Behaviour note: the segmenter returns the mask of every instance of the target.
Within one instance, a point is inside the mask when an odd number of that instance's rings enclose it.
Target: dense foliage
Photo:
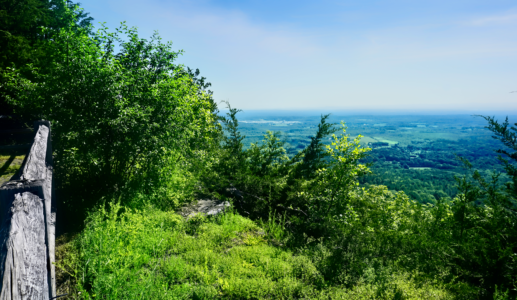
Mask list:
[[[227,196],[233,197],[241,212],[253,218],[266,218],[271,211],[288,213],[290,217],[291,229],[300,233],[319,232],[319,236],[325,235],[344,208],[342,198],[347,197],[347,193],[357,187],[357,178],[368,172],[367,167],[359,163],[369,149],[359,145],[360,136],[352,140],[346,134],[346,125],[342,125],[342,134],[338,136],[333,134],[336,130],[333,125],[326,122],[328,116],[323,116],[316,134],[306,148],[291,159],[286,155],[285,142],[280,140],[278,133],[268,132],[261,143],[254,144],[246,150],[242,150],[242,137],[238,132],[237,110],[231,108],[223,123],[229,134],[223,138],[223,146],[217,154],[219,157],[211,172],[205,173],[204,183],[216,197]],[[332,135],[332,145],[325,145],[322,141]]]
[[[402,191],[396,194],[381,186],[359,187],[359,176],[368,173],[368,168],[360,163],[368,149],[360,147],[359,136],[351,142],[345,133],[339,139],[334,135],[332,144],[322,148],[315,145],[328,135],[321,133],[326,121],[324,116],[317,133],[307,148],[291,159],[286,157],[278,138],[278,134],[268,133],[261,147],[264,158],[276,154],[277,160],[268,159],[271,169],[279,169],[283,172],[257,173],[255,156],[257,144],[242,152],[240,175],[226,179],[241,192],[233,195],[238,208],[253,217],[266,219],[271,217],[267,212],[278,212],[292,234],[290,242],[293,247],[302,247],[317,264],[318,269],[329,282],[354,286],[372,269],[386,277],[397,270],[408,272],[419,270],[424,278],[438,278],[457,294],[468,298],[490,298],[501,293],[515,296],[516,277],[517,222],[516,205],[512,182],[505,188],[500,181],[506,181],[502,174],[495,172],[483,175],[479,172],[464,158],[460,159],[467,171],[466,175],[456,177],[457,196],[452,199],[446,196],[422,204],[412,201]],[[300,176],[299,168],[303,168],[305,151],[319,149],[313,160],[319,166],[307,177]],[[491,125],[493,131],[510,149],[515,149],[515,138],[503,126]],[[512,174],[513,163],[506,161],[508,174]],[[512,152],[502,151],[507,157],[512,158]],[[262,164],[260,170],[269,169]],[[235,118],[231,110],[230,119]]]
[[[39,67],[41,72],[48,72],[54,60],[53,51],[49,44],[61,29],[68,27],[72,24],[77,28],[87,29],[93,19],[71,1],[52,0],[48,1],[40,0],[1,0],[0,5],[0,74],[8,68],[16,68],[27,77],[31,77],[30,65]],[[5,78],[0,77],[0,114],[12,113],[12,107],[5,101],[3,85]]]
[[[60,29],[67,27],[72,23],[83,28],[87,28],[93,19],[86,13],[79,9],[75,9],[76,5],[70,1],[66,2],[57,0],[46,1],[36,0],[23,0],[19,1],[7,0],[2,0],[0,3],[0,45],[0,70],[9,67],[23,68],[30,64],[42,66],[46,63],[50,53],[46,47],[45,42],[53,38],[58,33]]]
[[[49,72],[40,72],[39,68],[29,66],[33,78],[28,78],[21,72],[14,70],[5,73],[8,103],[15,106],[18,114],[51,121],[52,127],[58,189],[64,206],[79,213],[96,202],[100,197],[108,195],[118,197],[120,193],[132,190],[148,193],[151,188],[155,191],[163,181],[163,176],[172,158],[196,156],[196,152],[209,146],[216,127],[214,113],[216,107],[209,93],[205,92],[193,73],[173,61],[181,52],[171,51],[171,43],[162,43],[156,34],[148,41],[139,37],[135,29],[130,29],[123,25],[114,32],[109,32],[106,27],[91,35],[88,28],[83,30],[72,25],[57,32],[50,46],[56,61]],[[167,205],[167,199],[157,199]],[[167,197],[162,193],[156,197]]]
[[[439,115],[433,116],[414,115],[410,116],[342,115],[335,113],[327,119],[335,122],[346,120],[350,136],[364,135],[361,144],[370,146],[372,150],[363,162],[371,164],[371,173],[359,178],[361,185],[367,187],[371,185],[386,185],[390,190],[403,191],[412,199],[422,203],[436,204],[438,200],[445,197],[454,198],[458,192],[454,178],[466,173],[458,156],[465,158],[487,179],[493,171],[505,173],[504,165],[499,162],[496,151],[501,145],[493,139],[482,118],[464,115],[450,116]],[[286,141],[285,148],[289,157],[293,157],[310,144],[310,137],[317,128],[319,117],[311,115],[301,115],[294,110],[280,113],[270,112],[243,112],[240,116],[240,130],[245,137],[243,141],[245,150],[249,145],[261,141],[263,133],[269,130],[282,132],[277,136]],[[504,181],[508,178],[504,175],[500,178]],[[325,140],[326,145],[330,140]]]
[[[382,295],[388,298],[403,296],[424,299],[453,299],[451,293],[431,279],[415,280],[410,273],[398,273],[388,282],[380,285],[374,273],[364,277],[364,281],[349,290],[343,285],[327,283],[310,254],[271,245],[268,241],[277,241],[272,235],[281,236],[286,233],[279,226],[272,222],[265,233],[255,222],[231,212],[210,220],[200,215],[186,221],[182,216],[155,210],[131,211],[116,205],[109,211],[100,210],[91,215],[84,231],[78,238],[58,248],[58,255],[63,255],[57,266],[66,271],[61,273],[61,291],[76,295],[80,292],[83,299],[132,299],[137,298],[156,299],[370,299]]]
[[[467,174],[455,178],[456,193],[435,194],[429,201],[415,202],[403,192],[394,192],[383,186],[360,181],[371,173],[367,159],[371,149],[361,144],[361,134],[352,139],[344,122],[339,128],[323,115],[314,134],[300,150],[289,155],[286,142],[278,132],[267,131],[262,140],[245,147],[237,116],[239,110],[230,107],[226,117],[219,116],[207,82],[191,69],[173,63],[181,52],[173,51],[170,43],[162,43],[157,34],[146,40],[139,37],[136,31],[123,25],[112,33],[105,27],[94,33],[89,26],[78,26],[77,11],[63,3],[64,14],[69,16],[67,24],[52,32],[52,41],[43,42],[53,54],[47,67],[27,64],[24,69],[2,69],[2,93],[21,116],[49,119],[52,124],[58,199],[63,205],[59,218],[69,217],[66,225],[83,229],[59,248],[60,290],[69,290],[75,298],[136,299],[212,299],[217,298],[246,299],[373,299],[509,299],[517,296],[516,134],[516,128],[487,117],[488,127],[505,147],[499,150],[506,174],[480,172],[465,158],[453,162],[451,156],[420,153],[414,164],[432,160],[445,165],[464,165]],[[174,213],[181,205],[206,196],[233,202],[234,211],[214,217],[198,215],[184,217]],[[394,149],[400,153],[377,153],[371,162],[404,160],[418,149]]]
[[[499,162],[493,148],[498,146],[491,141],[485,141],[461,139],[457,141],[439,139],[435,141],[413,143],[405,147],[397,146],[375,148],[366,161],[373,163],[373,174],[361,178],[360,182],[366,186],[370,184],[382,184],[388,186],[389,190],[403,191],[413,199],[421,203],[430,203],[435,204],[442,198],[453,198],[459,193],[454,178],[465,173],[465,168],[459,157],[467,159],[485,178],[489,178],[491,173],[504,171],[504,167]]]

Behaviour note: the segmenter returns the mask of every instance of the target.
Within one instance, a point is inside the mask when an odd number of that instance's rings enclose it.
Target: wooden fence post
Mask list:
[[[52,184],[52,153],[50,127],[49,121],[36,121],[35,126],[36,135],[30,151],[17,174],[11,180],[0,187],[0,300],[37,299],[48,300],[56,295],[55,272],[55,224],[56,218]]]

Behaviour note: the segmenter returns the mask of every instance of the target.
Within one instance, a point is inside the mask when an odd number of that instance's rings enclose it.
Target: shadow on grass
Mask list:
[[[7,161],[6,161],[0,169],[0,176],[8,174],[6,172],[11,164],[14,160],[16,158],[16,154],[12,153],[14,154],[11,154]]]

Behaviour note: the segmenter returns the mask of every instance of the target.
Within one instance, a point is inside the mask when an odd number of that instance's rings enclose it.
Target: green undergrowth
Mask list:
[[[376,280],[375,270],[370,270],[357,284],[350,288],[327,282],[307,253],[283,246],[286,235],[275,222],[263,223],[262,229],[256,223],[233,212],[210,218],[200,215],[187,219],[177,214],[154,209],[132,210],[116,204],[109,209],[100,209],[89,217],[83,232],[68,240],[62,236],[57,249],[58,294],[69,293],[69,299],[447,299],[451,298],[445,289],[436,282],[417,280],[411,274],[394,272],[384,277],[384,281]]]
[[[14,176],[21,166],[22,163],[25,156],[26,155],[1,155],[0,153],[0,185],[5,182],[9,181],[13,175]]]

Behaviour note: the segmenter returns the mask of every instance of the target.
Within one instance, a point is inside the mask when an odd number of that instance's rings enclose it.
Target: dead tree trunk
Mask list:
[[[31,149],[17,175],[10,181],[0,187],[0,289],[0,300],[37,299],[47,300],[55,296],[56,292],[54,263],[55,259],[55,205],[52,199],[52,151],[50,137],[50,123],[46,121],[39,121],[34,123],[36,134]]]

